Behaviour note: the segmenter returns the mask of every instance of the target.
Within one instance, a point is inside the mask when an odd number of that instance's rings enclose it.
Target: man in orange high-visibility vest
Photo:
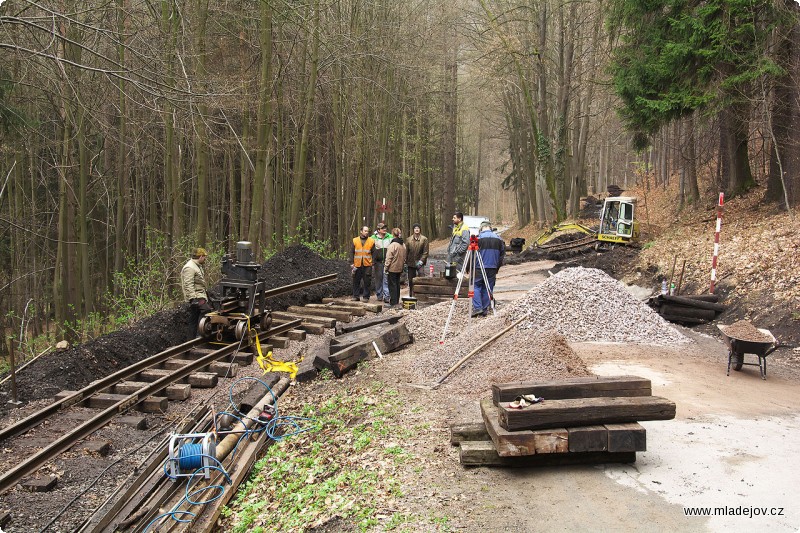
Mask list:
[[[369,236],[370,228],[367,226],[363,226],[360,231],[360,235],[354,238],[350,253],[353,278],[353,301],[359,301],[359,293],[363,294],[363,300],[368,302],[370,295],[371,279],[371,275],[373,260],[373,253],[375,246],[375,241]]]

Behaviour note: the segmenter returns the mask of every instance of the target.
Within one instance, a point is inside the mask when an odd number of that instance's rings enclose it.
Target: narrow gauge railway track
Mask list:
[[[240,343],[236,342],[222,347],[188,363],[121,399],[86,421],[59,437],[12,468],[5,470],[0,477],[0,495],[5,493],[25,477],[33,473],[43,465],[107,424],[114,418],[200,369],[234,353],[240,347]],[[173,359],[207,342],[205,339],[196,339],[171,348],[119,371],[90,385],[7,427],[0,431],[0,443],[7,448],[9,444],[7,440],[14,436],[19,436],[72,406],[77,406],[89,401],[93,396],[101,393],[147,369],[159,366],[169,359]],[[281,334],[297,327],[301,321],[295,320],[271,328],[265,332],[258,333],[259,340]],[[249,343],[241,343],[243,347]]]

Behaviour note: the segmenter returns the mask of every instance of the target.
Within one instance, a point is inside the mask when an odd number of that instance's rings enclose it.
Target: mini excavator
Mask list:
[[[553,226],[538,237],[534,244],[534,248],[546,252],[553,252],[585,247],[593,245],[597,251],[619,244],[626,245],[636,242],[639,236],[639,225],[635,218],[635,209],[636,199],[632,197],[614,196],[605,199],[600,216],[600,223],[597,229],[590,228],[582,224],[574,222],[564,222]],[[553,237],[555,233],[564,234],[577,234],[577,238],[554,242]]]

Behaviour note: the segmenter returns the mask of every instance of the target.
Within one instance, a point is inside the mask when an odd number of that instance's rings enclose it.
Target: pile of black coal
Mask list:
[[[287,293],[267,300],[267,307],[272,310],[284,310],[290,306],[318,302],[325,297],[339,297],[351,294],[352,290],[352,283],[350,262],[337,259],[325,259],[304,245],[296,245],[274,255],[263,264],[259,275],[259,279],[265,279],[267,289],[280,287],[330,274],[338,274],[337,279],[331,282],[315,285]]]

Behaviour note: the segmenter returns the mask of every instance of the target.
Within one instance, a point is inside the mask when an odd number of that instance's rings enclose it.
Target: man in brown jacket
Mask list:
[[[385,264],[385,272],[388,277],[388,286],[390,299],[388,308],[392,308],[399,304],[400,292],[400,280],[406,261],[406,250],[402,236],[402,231],[398,228],[394,228],[392,231],[393,238],[387,252]]]
[[[429,242],[427,237],[421,234],[421,228],[420,224],[416,223],[412,226],[413,230],[412,236],[406,240],[405,245],[407,253],[406,262],[408,269],[408,276],[410,293],[413,297],[413,278],[417,276],[423,276],[424,272],[421,270],[425,267],[429,253]]]

